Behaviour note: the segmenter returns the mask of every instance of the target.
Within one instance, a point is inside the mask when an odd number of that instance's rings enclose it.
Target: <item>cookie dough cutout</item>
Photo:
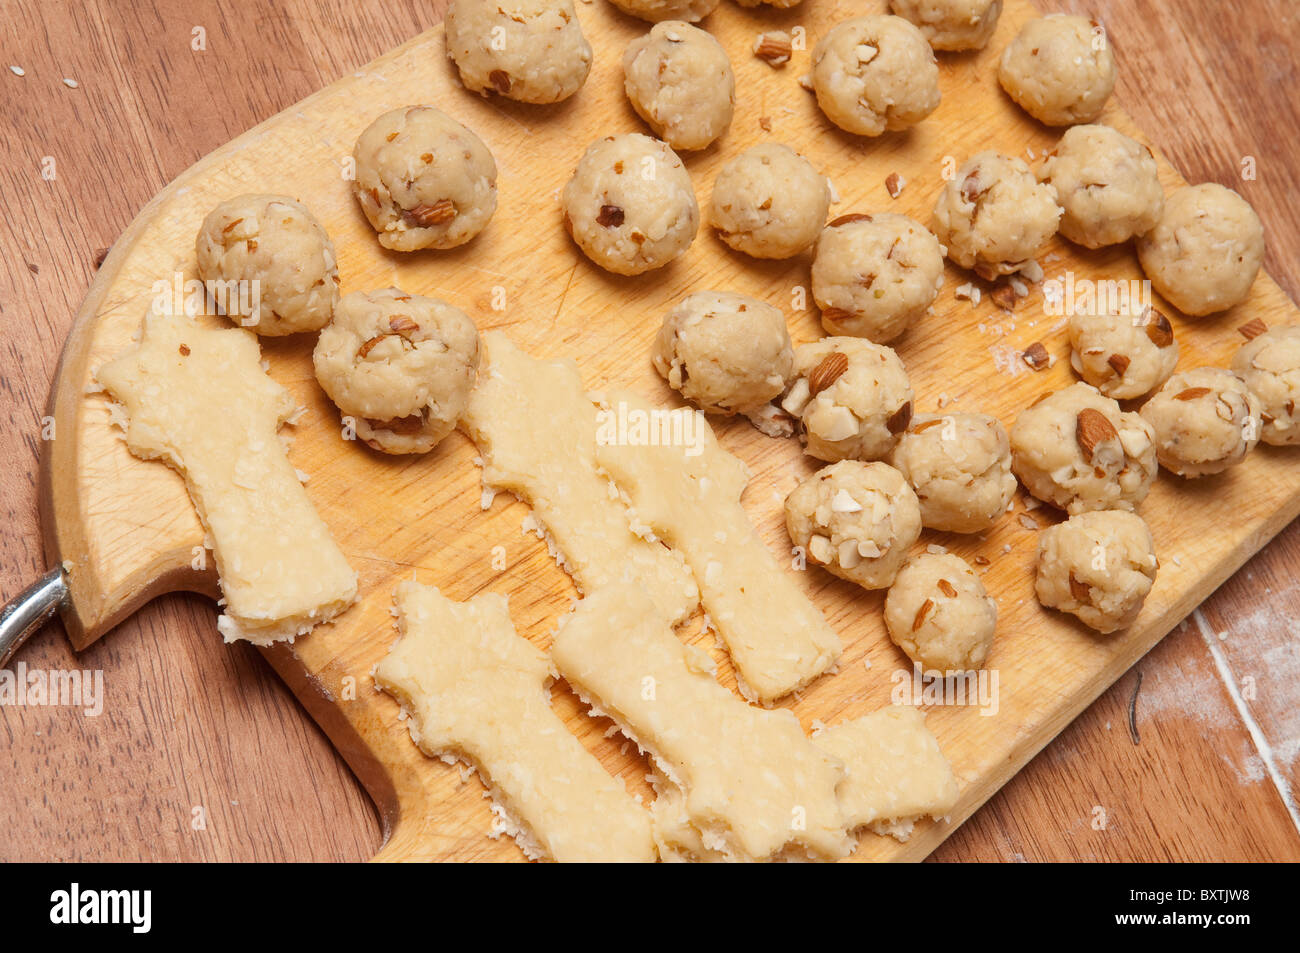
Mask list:
[[[697,587],[681,558],[656,541],[633,534],[626,506],[615,495],[607,477],[598,473],[596,461],[597,414],[573,361],[541,361],[528,356],[500,332],[489,332],[483,337],[484,363],[461,424],[479,449],[485,486],[507,490],[527,503],[542,526],[558,560],[584,596],[629,579],[652,593],[660,614],[675,624],[691,616],[700,599]]]
[[[181,474],[211,543],[226,606],[216,625],[227,643],[242,639],[260,645],[291,639],[338,615],[357,599],[357,578],[312,505],[276,431],[299,412],[290,395],[264,372],[256,338],[242,329],[208,329],[185,317],[151,314],[146,317],[138,346],[98,369],[95,379],[124,407],[129,421],[124,437],[130,452],[143,459],[162,460]]]
[[[453,602],[433,587],[407,581],[396,586],[395,599],[399,638],[373,671],[376,685],[400,702],[412,740],[428,757],[464,761],[480,774],[504,826],[529,858],[570,862],[654,862],[656,855],[649,812],[638,805],[557,717],[550,702],[551,669],[547,656],[515,632],[504,595],[484,593],[465,603]]]
[[[390,454],[427,453],[451,432],[464,409],[476,377],[479,360],[478,329],[463,311],[445,302],[392,288],[370,292],[351,292],[340,301],[333,322],[321,332],[312,356],[317,380],[345,417],[350,417],[357,438],[375,450]]]
[[[1232,370],[1237,373],[1260,402],[1261,431],[1260,438],[1266,444],[1281,446],[1300,444],[1300,418],[1296,411],[1300,395],[1300,326],[1287,326],[1257,334],[1239,349],[1232,362]]]
[[[612,5],[627,14],[649,22],[656,23],[667,20],[681,20],[692,24],[704,18],[718,6],[720,0],[608,0]]]
[[[609,717],[652,759],[662,788],[680,790],[679,802],[702,844],[732,860],[835,859],[847,854],[852,844],[845,832],[835,790],[845,774],[840,763],[808,740],[794,715],[786,709],[765,710],[745,703],[719,684],[709,671],[707,654],[680,642],[643,591],[633,586],[609,587],[581,601],[560,626],[550,651],[557,670],[593,710]],[[658,837],[671,833],[657,826]],[[656,810],[657,825],[666,814]]]
[[[1071,366],[1086,381],[1106,396],[1119,400],[1142,397],[1160,387],[1174,371],[1179,355],[1171,324],[1165,316],[1148,307],[1140,314],[1075,312],[1068,320],[1068,331],[1071,343]]]
[[[1116,76],[1115,60],[1104,28],[1096,21],[1080,16],[1055,14],[1029,20],[1001,55],[998,78],[1001,85],[1014,101],[1033,117],[1051,127],[1093,122],[1101,113],[1114,87]]]
[[[867,589],[882,589],[890,586],[921,531],[920,509],[914,492],[897,470],[885,464],[845,460],[825,467],[801,482],[785,500],[786,526],[792,542],[803,550],[809,562]]]
[[[1075,615],[1085,624],[1104,635],[1132,625],[1154,583],[1158,565],[1151,534],[1144,520],[1130,512],[1109,510],[1078,514],[1039,533],[1035,594],[1042,605]]]
[[[456,65],[465,88],[486,96],[494,93],[519,102],[539,104],[557,103],[576,93],[586,81],[592,62],[592,49],[583,34],[572,0],[502,0],[490,4],[475,0],[452,0],[445,15],[446,49],[449,57]]]
[[[735,77],[725,50],[709,33],[679,19],[659,23],[646,34],[633,40],[626,49],[623,59],[626,93],[633,108],[652,130],[674,150],[700,150],[707,147],[727,130],[732,120],[735,104]]]
[[[1223,311],[1246,300],[1263,261],[1265,246],[1263,227],[1252,206],[1236,192],[1214,183],[1182,187],[1169,196],[1157,225],[1138,240],[1137,251],[1143,270],[1158,293],[1187,316],[1202,316]]]
[[[819,41],[813,51],[812,86],[819,105],[831,122],[848,132],[873,137],[916,124],[939,106],[938,66],[933,51],[921,32],[904,18],[886,15],[873,15],[846,20],[835,25]]]
[[[359,136],[353,155],[355,166],[354,194],[383,247],[397,251],[455,248],[471,240],[489,223],[497,204],[497,168],[489,149],[475,133],[435,107],[424,105],[396,109],[379,116]]]
[[[830,182],[812,164],[789,147],[778,143],[763,143],[752,147],[727,162],[716,178],[711,198],[709,219],[723,241],[732,248],[756,258],[783,259],[794,257],[814,244],[825,222],[831,202]]]
[[[225,200],[206,216],[196,239],[197,271],[205,284],[216,285],[218,309],[237,324],[262,336],[279,336],[320,329],[330,321],[339,297],[339,279],[333,243],[323,227],[303,204],[286,195],[248,194]],[[256,295],[241,294],[241,286],[252,288],[255,282]]]
[[[588,147],[561,196],[564,226],[584,254],[598,265],[618,275],[637,275],[663,266],[687,251],[699,227],[699,210],[688,173],[678,157],[664,142],[639,134],[604,137]]]
[[[956,555],[923,553],[908,562],[899,573],[887,596],[885,607],[885,621],[891,639],[923,671],[950,674],[982,668],[992,646],[996,625],[997,607],[979,577],[966,561]]]
[[[890,7],[893,13],[906,19],[917,27],[933,49],[947,51],[977,50],[985,47],[995,31],[1002,8],[1002,0],[891,0]]]
[[[988,530],[1006,513],[1018,484],[1012,473],[1009,438],[1001,422],[992,416],[981,414],[953,413],[945,415],[921,415],[913,418],[910,428],[902,435],[887,460],[905,476],[916,493],[923,526],[940,531],[976,534]]]
[[[1236,373],[1221,368],[1201,367],[1173,375],[1141,408],[1141,417],[1153,431],[1156,456],[1163,467],[1180,477],[1193,478],[1219,473],[1241,462],[1261,438],[1261,407],[1259,399]]]
[[[841,651],[840,640],[791,574],[782,570],[764,544],[739,501],[751,474],[743,462],[721,448],[703,415],[691,415],[695,432],[680,440],[667,439],[655,420],[665,420],[667,412],[630,393],[609,392],[603,404],[609,421],[624,421],[622,440],[612,433],[597,440],[596,460],[628,498],[635,517],[686,558],[700,589],[702,604],[736,668],[740,689],[746,697],[766,704],[804,686],[833,666]],[[635,429],[639,420],[646,429]]]

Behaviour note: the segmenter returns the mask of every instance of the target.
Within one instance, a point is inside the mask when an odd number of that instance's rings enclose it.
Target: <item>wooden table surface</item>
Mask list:
[[[442,0],[0,0],[5,39],[0,47],[0,182],[6,211],[0,229],[0,516],[0,595],[11,596],[46,569],[36,518],[36,475],[45,402],[62,343],[101,253],[156,191],[208,151],[439,20]],[[102,670],[106,698],[97,718],[69,708],[0,706],[6,784],[0,794],[0,860],[360,860],[373,855],[381,837],[371,803],[342,760],[253,648],[220,643],[210,602],[180,594],[159,599],[79,657],[53,624],[16,657],[31,668]],[[1098,701],[936,852],[936,860],[1300,860],[1300,523],[1291,525]],[[1232,4],[1185,0],[1036,0],[1043,9],[1090,13],[1107,23],[1120,63],[1117,99],[1191,182],[1217,180],[1245,194],[1268,229],[1267,269],[1293,299],[1300,299],[1300,220],[1288,213],[1300,188],[1300,159],[1292,153],[1299,128],[1300,15],[1293,0],[1245,0]]]

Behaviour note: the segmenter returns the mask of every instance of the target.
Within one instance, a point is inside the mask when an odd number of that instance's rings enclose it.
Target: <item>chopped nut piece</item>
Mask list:
[[[1108,357],[1107,362],[1114,370],[1118,376],[1123,376],[1127,370],[1131,363],[1130,359],[1126,356],[1119,354],[1113,354]]]
[[[625,216],[624,210],[620,207],[615,205],[603,205],[596,219],[597,224],[606,227],[619,227],[624,223]]]
[[[836,351],[829,354],[808,374],[808,384],[810,395],[814,397],[822,391],[834,384],[848,369],[849,365],[848,357],[841,352]]]
[[[1150,341],[1160,348],[1167,347],[1173,343],[1173,333],[1171,324],[1163,314],[1149,307],[1143,314],[1142,321],[1145,326],[1147,335]]]
[[[511,77],[503,70],[499,69],[495,69],[490,72],[488,77],[489,81],[495,90],[503,95],[509,92],[512,86]]]
[[[926,616],[934,606],[934,602],[927,598],[921,605],[914,618],[912,627],[912,631],[917,631],[924,624]]]
[[[763,131],[770,132],[772,128],[772,125],[770,117],[764,116],[759,118],[758,122],[760,127]]]
[[[753,51],[755,56],[774,67],[781,67],[790,60],[792,53],[792,40],[788,33],[781,31],[760,33],[755,41]]]
[[[1089,585],[1077,579],[1072,570],[1068,578],[1070,591],[1073,598],[1080,602],[1091,603],[1091,598],[1092,590]]]
[[[1018,297],[1010,284],[1006,283],[998,283],[989,293],[990,298],[1000,309],[1010,312],[1014,310]]]
[[[1248,340],[1252,340],[1268,330],[1266,323],[1261,319],[1257,317],[1238,327],[1239,332]]]
[[[897,434],[905,431],[910,423],[912,416],[912,403],[909,401],[903,404],[886,422],[887,428],[891,434]]]
[[[432,204],[423,203],[403,212],[403,216],[410,224],[423,228],[427,228],[448,223],[457,217],[457,211],[451,199],[441,199]]]
[[[838,217],[828,223],[827,227],[833,228],[856,222],[868,222],[872,221],[872,215],[864,213],[849,213]]]
[[[950,598],[955,598],[957,595],[957,590],[947,579],[940,579],[937,584],[938,587],[943,594]]]
[[[1046,369],[1050,364],[1050,356],[1042,342],[1035,342],[1026,349],[1022,356],[1025,362],[1032,370],[1039,371]]]
[[[901,193],[906,183],[902,176],[895,172],[889,175],[885,181],[885,187],[890,197],[896,199]]]
[[[1183,401],[1190,401],[1208,395],[1211,391],[1210,387],[1199,386],[1188,388],[1175,395],[1173,399]]]

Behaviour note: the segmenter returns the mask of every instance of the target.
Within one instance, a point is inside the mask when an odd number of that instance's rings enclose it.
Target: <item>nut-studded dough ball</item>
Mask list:
[[[1002,0],[892,0],[890,6],[893,13],[906,19],[918,27],[933,49],[948,51],[975,50],[984,48],[995,31],[1002,8]]]
[[[704,18],[716,8],[721,0],[608,0],[617,8],[627,14],[647,21],[656,23],[667,20],[678,20],[694,23]]]
[[[1075,615],[1085,624],[1104,635],[1129,626],[1135,620],[1153,584],[1158,566],[1152,537],[1145,521],[1135,514],[1115,509],[1077,514],[1066,521],[1043,530],[1039,536],[1035,591],[1041,605]]]
[[[1148,148],[1110,127],[1098,125],[1078,125],[1067,130],[1037,174],[1040,181],[1050,183],[1055,189],[1063,212],[1059,229],[1070,241],[1093,249],[1122,242],[1145,233],[1155,226],[1164,208],[1164,196],[1155,159]]]
[[[793,371],[793,351],[784,315],[779,308],[747,296],[728,292],[704,291],[690,294],[666,315],[651,354],[654,366],[676,391],[706,412],[727,415],[754,411],[782,393]]]
[[[818,42],[813,53],[812,83],[819,105],[829,119],[844,130],[860,135],[878,136],[889,130],[899,130],[919,122],[935,110],[939,103],[938,68],[934,53],[919,30],[901,16],[871,15],[837,23]]]
[[[993,643],[997,614],[996,603],[988,594],[980,578],[965,560],[953,554],[921,554],[909,561],[899,573],[886,598],[885,621],[891,640],[925,671],[954,672],[977,670],[983,666]]]
[[[911,421],[914,395],[903,364],[892,348],[854,337],[828,337],[795,349],[795,381],[780,403],[784,410],[799,420],[806,453],[826,462],[844,459],[875,460],[884,458]]]
[[[911,547],[919,537],[921,526],[919,507],[914,493],[898,471],[883,463],[868,463],[846,460],[825,467],[801,482],[788,496],[785,503],[786,525],[793,543],[805,550],[807,561],[868,589],[885,589],[892,584]]]
[[[1002,54],[999,65],[999,82],[1013,100],[1032,116],[1047,125],[1060,126],[1092,122],[1100,115],[1114,87],[1116,76],[1115,60],[1105,30],[1096,22],[1080,16],[1054,14],[1028,21]]]
[[[1191,478],[1218,473],[1242,461],[1260,439],[1261,425],[1261,407],[1259,399],[1236,373],[1222,368],[1202,367],[1175,374],[1141,409],[1142,418],[1154,429],[1156,452],[1160,464],[1176,475]]]
[[[413,106],[393,110],[378,117],[359,137],[354,150],[355,170],[354,191],[382,246],[397,251],[452,248],[468,242],[484,228],[497,207],[496,164],[487,146],[470,130],[433,106]]]
[[[688,249],[698,229],[700,214],[688,173],[677,155],[661,141],[636,133],[600,139],[588,147],[561,196],[565,227],[583,252],[595,263],[616,274],[633,275],[664,266]]]
[[[1023,160],[985,151],[971,157],[945,185],[940,194],[934,214],[934,231],[953,262],[988,279],[1017,271],[1033,258],[1056,231],[1061,214],[1053,186],[1038,182]]]
[[[280,336],[302,331],[317,330],[329,323],[339,296],[339,281],[333,244],[328,234],[307,208],[298,201],[283,195],[247,194],[224,201],[209,213],[197,234],[196,245],[199,277],[205,282],[239,282],[232,292],[216,295],[224,313],[239,324],[263,336]],[[258,283],[256,296],[251,291],[254,280]]]
[[[585,83],[592,61],[592,50],[581,29],[572,0],[498,0],[489,4],[478,0],[452,0],[445,15],[446,51],[457,67],[465,88],[486,95],[496,93],[516,101],[541,104],[559,102],[574,94]]]
[[[479,339],[476,327],[464,312],[445,302],[392,289],[351,293],[341,298],[332,323],[321,332],[313,356],[316,378],[344,416],[353,417],[356,436],[372,448],[389,454],[426,453],[451,432],[464,409],[476,377],[479,358]]]
[[[709,33],[680,20],[660,22],[646,34],[632,41],[626,49],[623,59],[626,93],[637,114],[674,150],[703,150],[727,130],[732,120],[735,102],[735,78],[725,50]]]
[[[1141,265],[1156,291],[1183,313],[1194,317],[1226,310],[1247,298],[1266,251],[1262,224],[1253,208],[1237,192],[1214,183],[1180,188],[1167,198],[1163,213],[1156,225],[1136,242]]]
[[[1076,312],[1069,317],[1068,330],[1072,348],[1070,362],[1075,371],[1104,395],[1119,400],[1137,398],[1150,393],[1163,384],[1174,371],[1180,353],[1170,323],[1164,315],[1152,308],[1145,308],[1141,314]]]
[[[1011,470],[1009,439],[1005,428],[996,418],[983,414],[954,413],[945,415],[918,415],[900,438],[888,459],[905,477],[916,492],[920,504],[923,526],[940,531],[967,533],[982,532],[992,527],[1006,511],[1014,496],[1017,484]]]
[[[1300,444],[1300,417],[1297,413],[1297,405],[1300,401],[1300,326],[1284,326],[1258,335],[1244,344],[1233,358],[1232,367],[1260,402],[1261,440],[1267,444],[1279,446]]]
[[[906,216],[887,213],[843,215],[828,224],[817,241],[811,272],[812,294],[821,312],[822,325],[829,334],[862,337],[883,344],[896,338],[930,307],[943,283],[943,248],[928,229]]]
[[[816,241],[828,214],[831,198],[830,183],[810,162],[784,144],[764,143],[749,148],[725,164],[714,183],[709,216],[721,239],[732,248],[757,258],[782,259],[798,255]]]
[[[1132,510],[1146,497],[1157,473],[1154,429],[1137,413],[1123,412],[1118,403],[1082,381],[1047,396],[1020,413],[1010,432],[1013,471],[1032,495],[1072,514],[1101,509]]]

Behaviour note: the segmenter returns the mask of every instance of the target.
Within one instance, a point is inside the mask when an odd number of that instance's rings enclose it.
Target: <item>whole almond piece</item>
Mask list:
[[[1167,318],[1161,313],[1152,308],[1148,308],[1144,313],[1142,319],[1149,340],[1158,347],[1163,348],[1173,344],[1173,329]]]
[[[1119,354],[1113,354],[1106,360],[1110,367],[1115,371],[1118,376],[1122,377],[1125,373],[1130,365],[1131,361],[1127,356]]]
[[[832,385],[848,370],[849,364],[847,356],[841,352],[835,351],[827,355],[822,360],[808,375],[808,383],[810,396],[815,396]]]
[[[912,403],[909,401],[903,404],[894,414],[889,417],[886,423],[887,428],[891,434],[898,434],[906,430],[910,423],[912,415]]]
[[[1086,459],[1091,462],[1098,445],[1104,442],[1118,439],[1118,431],[1103,413],[1093,408],[1085,408],[1077,414],[1076,429],[1076,440]]]

